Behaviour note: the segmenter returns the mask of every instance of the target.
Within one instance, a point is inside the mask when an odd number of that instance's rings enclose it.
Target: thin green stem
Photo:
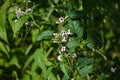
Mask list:
[[[54,10],[54,8],[51,8],[51,9],[48,14],[45,20],[48,21],[51,15]]]
[[[72,71],[73,74],[73,72],[72,66],[71,62],[68,57],[66,58],[71,71]]]
[[[87,74],[86,78],[88,79],[86,80],[90,80],[90,78],[88,74]]]
[[[28,0],[26,0],[25,5],[26,3],[26,11],[28,8]]]

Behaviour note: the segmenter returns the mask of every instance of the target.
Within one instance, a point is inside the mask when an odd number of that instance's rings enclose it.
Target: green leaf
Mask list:
[[[30,72],[32,73],[36,73],[36,69],[39,67],[36,65],[39,65],[35,62],[34,61],[31,65],[31,69]],[[32,75],[32,78],[34,78],[34,75]]]
[[[84,12],[83,11],[79,11],[75,10],[77,11],[72,11],[69,13],[70,19],[75,20],[82,19],[84,16]]]
[[[66,63],[62,62],[60,63],[60,67],[62,71],[66,76],[68,78],[69,78],[68,71],[68,67]]]
[[[63,80],[69,80],[69,79],[65,74],[62,79]]]
[[[19,68],[20,68],[19,61],[18,63],[18,58],[15,56],[13,56],[9,63],[9,67],[11,65],[15,65]]]
[[[17,71],[13,71],[12,74],[12,76],[16,77],[15,78],[15,80],[19,80],[18,77]]]
[[[41,75],[35,72],[33,73],[32,74],[32,79],[30,75],[30,80],[39,80],[44,79],[40,76]]]
[[[83,30],[84,31],[82,26],[81,25],[79,21],[73,21],[73,23],[74,29],[77,35],[77,36],[79,39],[82,38],[83,34]]]
[[[25,14],[22,18],[21,16],[20,20],[19,18],[17,22],[14,23],[16,24],[12,26],[12,28],[15,36],[17,34],[21,27],[23,27],[23,23],[24,25],[25,21],[27,21],[27,19],[33,14],[30,13]]]
[[[81,57],[80,56],[79,61],[78,65],[79,63],[79,68],[81,68],[94,63],[94,59],[92,58],[87,58]]]
[[[39,33],[39,29],[32,29],[31,33],[32,35],[32,42],[34,43],[36,41],[36,37]]]
[[[34,55],[34,59],[37,64],[42,70],[44,73],[46,69],[45,65],[45,63],[44,54],[43,56],[44,52],[43,49],[38,49],[33,53]]]
[[[52,62],[46,61],[45,60],[45,65],[49,66],[53,65]]]
[[[43,73],[45,72],[47,66],[52,66],[53,65],[52,62],[47,61],[46,58],[46,54],[47,56],[46,50],[45,52],[43,48],[39,49],[37,49],[34,53],[34,59],[38,66],[42,69]]]
[[[7,56],[9,58],[8,48],[7,50],[8,47],[9,49],[8,45],[6,45],[1,42],[0,43],[0,51],[4,52]]]
[[[20,31],[21,27],[23,27],[23,26],[25,22],[26,20],[27,22],[27,19],[31,17],[32,13],[31,12],[27,13],[19,19],[17,19],[19,20],[15,22],[14,20],[13,22],[13,20],[15,16],[16,15],[10,14],[8,18],[9,18],[9,21],[13,31],[14,35],[14,37],[17,37],[18,32]]]
[[[9,0],[8,0],[1,6],[0,13],[0,38],[6,42],[7,44],[8,42],[6,31],[6,24],[5,26],[6,22],[6,11],[9,6]]]
[[[29,80],[38,80],[42,77],[35,71],[38,69],[38,66],[36,62],[33,62],[31,65],[31,70],[30,71],[31,75],[31,79]]]
[[[5,59],[0,58],[0,66],[4,66],[5,60]]]
[[[68,49],[69,48],[71,52],[74,52],[76,47],[78,47],[80,45],[78,41],[76,39],[72,39],[74,40],[70,40],[67,44]]]
[[[85,77],[85,76],[93,71],[93,65],[90,65],[86,66],[79,70],[79,75],[80,73],[81,77]]]
[[[76,34],[78,39],[81,39],[83,35],[84,30],[79,21],[73,21],[69,20],[68,23],[68,25],[66,27],[71,30],[73,34]]]
[[[47,79],[53,68],[54,67],[49,66],[51,67],[47,67],[49,68],[44,72],[44,78]]]
[[[99,80],[106,80],[106,76],[103,72],[98,76]]]
[[[21,80],[30,80],[30,75],[26,74],[24,76],[23,74],[23,79]]]
[[[29,57],[26,61],[24,65],[23,70],[24,71],[27,66],[31,63],[34,58],[34,55],[33,55],[29,56]]]
[[[59,79],[56,79],[56,75],[52,72],[50,72],[48,78],[47,76],[47,80],[57,80]]]
[[[53,32],[54,31],[48,30],[45,31],[41,33],[36,37],[36,41],[39,41],[44,39],[48,39],[52,38]]]
[[[93,49],[95,45],[95,39],[93,35],[92,34],[88,34],[87,37],[86,41],[87,45],[87,47],[90,47],[88,48]]]

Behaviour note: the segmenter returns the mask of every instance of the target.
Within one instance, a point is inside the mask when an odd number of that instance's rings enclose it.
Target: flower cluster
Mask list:
[[[61,44],[60,51],[59,49],[59,54],[57,58],[59,61],[64,61],[62,60],[66,57],[64,55],[66,54],[72,58],[76,58],[77,56],[77,54],[75,53],[70,53],[70,55],[68,49],[65,45],[66,43],[71,40],[71,37],[72,33],[70,29],[66,30],[63,30],[58,33],[53,33],[54,38],[52,39],[54,44],[55,43]],[[62,55],[62,53],[63,53],[63,54]]]
[[[24,15],[24,10],[23,12],[20,8],[15,12],[18,19],[22,16]]]
[[[59,33],[53,33],[54,38],[52,39],[53,41],[53,43],[62,43],[66,42],[70,40],[70,37],[68,36],[72,35],[72,32],[70,30],[64,31],[66,30],[63,30]]]
[[[31,8],[25,9],[27,10],[23,11],[19,8],[15,13],[16,13],[16,17],[19,19],[21,17],[25,14],[31,11]]]
[[[27,8],[27,4],[26,5],[26,9],[25,10],[21,10],[19,7],[18,11],[17,9],[15,13],[17,18],[19,19],[21,17],[25,14],[31,11],[31,8]],[[30,0],[24,0],[23,3],[31,3],[30,2]]]
[[[23,10],[20,8],[19,7],[17,11],[16,9],[15,15],[16,14],[17,19],[15,19],[15,23],[17,23],[19,19],[20,18],[29,12],[31,12],[31,8],[28,8],[28,3],[32,2],[29,0],[25,0],[22,2],[27,4],[26,5],[25,10]],[[31,25],[29,26],[33,25],[27,20],[25,23],[25,25]]]

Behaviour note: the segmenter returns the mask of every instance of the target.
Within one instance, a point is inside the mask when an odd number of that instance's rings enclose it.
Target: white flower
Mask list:
[[[55,38],[59,38],[59,34],[57,33],[53,33],[53,35]]]
[[[20,8],[15,12],[17,17],[18,18],[19,18],[24,15],[24,10],[23,12]]]
[[[61,17],[59,18],[59,22],[63,23],[65,20],[65,18]]]
[[[15,23],[19,20],[15,19]]]
[[[71,80],[75,80],[73,77]]]
[[[54,40],[53,39],[53,43],[60,43],[58,41]]]
[[[66,51],[66,46],[62,46],[61,49],[62,52]]]
[[[64,42],[67,42],[67,38],[65,37],[62,37],[64,38],[60,41]]]
[[[71,54],[72,59],[73,58],[76,58],[78,56],[76,55],[78,54],[75,53]]]
[[[31,8],[29,8],[25,10],[24,14],[25,14],[31,11]]]
[[[28,21],[25,22],[26,25],[30,25],[30,22]]]
[[[116,73],[114,72],[118,69],[117,68],[113,68],[112,66],[111,71],[111,72]]]
[[[71,35],[72,34],[70,30],[70,28],[67,32],[68,35]]]
[[[60,55],[56,58],[60,61],[63,61],[63,57],[64,56]]]
[[[58,20],[57,22],[56,20],[55,24],[59,24]]]
[[[53,33],[54,36],[58,36],[60,34],[57,33]]]

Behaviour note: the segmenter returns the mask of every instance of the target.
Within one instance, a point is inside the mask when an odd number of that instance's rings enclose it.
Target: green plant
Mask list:
[[[112,5],[111,9],[104,5],[109,2],[101,1],[96,2],[95,0],[88,0],[90,1],[84,0],[46,0],[47,1],[39,0],[1,0],[0,5],[0,44],[0,79],[3,80],[106,80],[111,78],[113,74],[117,74],[113,79],[116,80],[119,78],[119,65],[118,66],[119,58],[114,63],[114,56],[118,56],[119,50],[119,46],[118,48],[116,42],[119,38],[117,40],[113,38],[120,33],[119,28],[118,27],[118,31],[114,29],[109,29],[111,25],[115,26],[114,20],[116,21],[115,14],[112,15],[113,11],[119,12],[119,8],[116,7],[119,6],[119,2],[110,1],[108,5]],[[113,55],[107,55],[107,53],[112,53],[112,50],[115,50]],[[119,22],[115,22],[117,27],[119,24]],[[110,46],[113,45],[114,47]]]

